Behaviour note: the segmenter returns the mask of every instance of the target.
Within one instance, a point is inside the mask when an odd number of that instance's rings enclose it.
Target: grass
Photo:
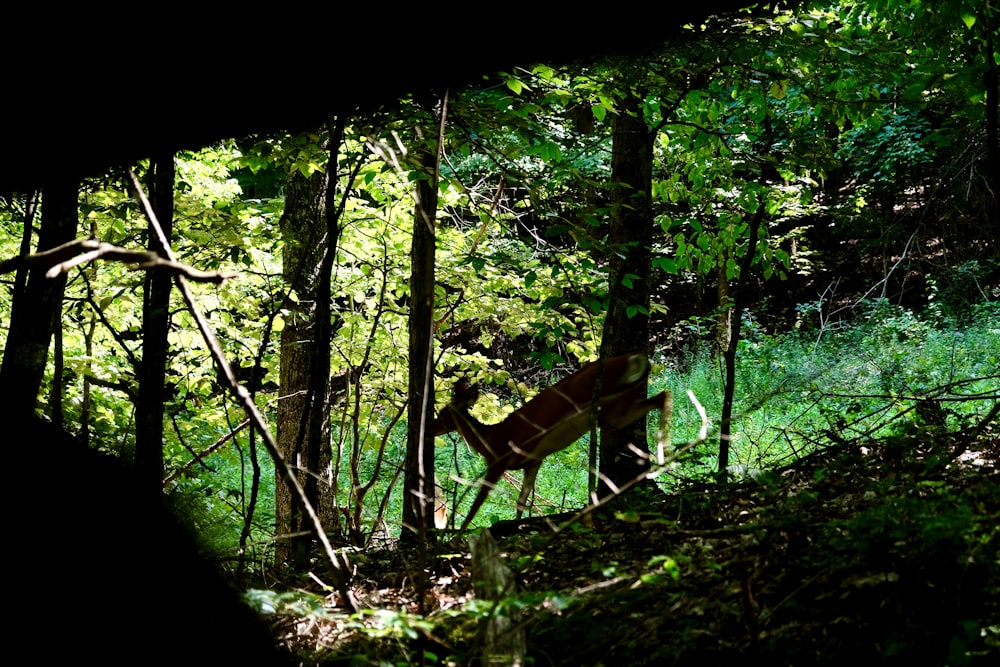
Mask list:
[[[1000,397],[1000,307],[984,307],[962,327],[947,322],[935,323],[880,302],[872,304],[864,319],[835,328],[770,335],[751,328],[739,348],[730,470],[744,473],[783,465],[820,447],[847,441],[860,443],[905,432],[914,425],[957,431],[975,424]],[[670,388],[675,398],[673,441],[675,446],[697,440],[702,421],[688,391],[703,405],[712,421],[709,439],[686,453],[669,473],[659,478],[664,487],[710,476],[717,469],[718,416],[721,412],[724,375],[720,360],[703,350],[685,359],[657,360],[650,382],[650,393]],[[543,514],[586,504],[587,437],[546,459],[536,484],[536,494],[553,505],[541,504]],[[490,497],[475,524],[487,525],[492,519],[512,517],[517,491],[503,484]],[[655,444],[655,432],[651,427],[650,442]]]
[[[733,438],[730,459],[732,471],[745,473],[784,465],[818,448],[847,442],[859,444],[925,427],[955,432],[975,425],[999,398],[1000,383],[1000,307],[985,305],[961,327],[940,319],[933,321],[875,302],[862,319],[838,327],[770,335],[750,326],[739,350]],[[717,467],[718,424],[723,392],[721,363],[704,350],[683,359],[654,359],[650,393],[670,388],[674,393],[673,444],[678,445],[696,440],[702,423],[688,391],[703,405],[712,421],[708,440],[686,452],[659,482],[666,488],[710,477]],[[581,507],[587,503],[588,438],[583,439],[544,460],[536,485],[536,506],[543,515]],[[455,523],[459,524],[476,491],[456,479],[456,469],[465,480],[476,480],[486,465],[461,439],[439,439],[436,474],[451,508],[456,498],[460,499]],[[492,493],[473,524],[481,526],[513,516],[518,489],[504,481]],[[223,467],[234,475],[231,482],[218,481],[214,512],[223,510],[233,517],[232,489],[239,489],[241,465]],[[389,526],[400,526],[401,482],[392,496],[385,520]],[[365,502],[375,504],[392,474],[385,472]],[[392,454],[402,463],[402,441]],[[267,525],[272,519],[259,515],[257,525]],[[519,483],[521,472],[512,473]]]

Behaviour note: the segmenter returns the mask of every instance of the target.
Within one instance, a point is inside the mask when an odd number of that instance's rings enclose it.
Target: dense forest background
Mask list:
[[[743,482],[756,480],[777,497],[790,466],[816,466],[816,456],[881,453],[872,470],[854,459],[821,469],[864,475],[918,455],[937,472],[960,460],[993,461],[981,474],[995,478],[1000,362],[1000,168],[997,9],[991,2],[871,0],[752,11],[691,26],[654,51],[494,72],[461,89],[443,89],[354,114],[339,114],[309,131],[259,133],[147,159],[75,182],[4,195],[0,210],[4,360],[0,380],[4,405],[41,414],[94,446],[132,463],[150,486],[163,489],[193,518],[206,550],[236,573],[274,590],[305,584],[304,573],[324,568],[338,606],[360,610],[340,563],[343,551],[445,543],[468,509],[483,463],[458,439],[428,437],[426,426],[462,377],[482,387],[473,413],[486,423],[499,422],[537,392],[597,357],[639,350],[652,360],[650,391],[672,390],[675,408],[666,434],[640,427],[626,436],[648,454],[637,477],[608,433],[549,457],[536,485],[535,513],[555,515],[584,507],[597,494],[645,480],[613,506],[620,520],[635,521],[651,498],[677,500],[697,487],[733,501],[719,516],[738,525]],[[978,489],[960,541],[992,556],[986,588],[996,594],[997,498]],[[948,655],[996,654],[996,601],[975,616],[978,634]],[[517,479],[498,486],[474,526],[513,516]],[[374,625],[426,638],[424,620],[382,615]],[[53,256],[24,257],[76,239],[88,239]],[[427,616],[427,599],[417,594],[406,608]],[[289,600],[258,591],[268,609]],[[677,558],[656,564],[676,580]],[[218,340],[206,345],[205,322]]]

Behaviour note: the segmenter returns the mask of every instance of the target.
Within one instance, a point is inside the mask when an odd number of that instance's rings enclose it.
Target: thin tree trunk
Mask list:
[[[609,242],[611,254],[609,296],[609,310],[605,319],[600,356],[604,359],[630,352],[648,353],[650,290],[649,283],[653,226],[651,202],[653,146],[655,134],[643,119],[637,96],[628,95],[615,119],[612,150],[612,207]],[[617,431],[602,429],[600,448],[600,482],[597,494],[602,497],[649,469],[649,459],[637,456],[630,449],[629,444],[644,452],[649,452],[645,418],[628,427]]]
[[[992,235],[993,244],[1000,243],[1000,69],[994,56],[996,23],[988,12],[983,12],[986,23],[984,51],[987,67],[984,77],[986,113],[985,125],[987,142],[987,172],[992,191],[992,199],[987,208],[987,214],[991,219],[987,228]]]
[[[716,350],[724,353],[728,348],[732,337],[733,313],[733,305],[729,281],[726,274],[726,256],[720,257],[716,266],[716,294],[717,298],[716,323]],[[717,352],[713,351],[712,355],[714,359]]]
[[[29,271],[25,280],[22,276],[15,277],[15,285],[23,284],[23,289],[14,291],[7,338],[0,373],[0,404],[5,415],[19,420],[34,415],[48,357],[48,352],[54,328],[61,320],[61,307],[66,277],[46,278],[46,268],[34,268]],[[41,209],[42,213],[37,250],[44,251],[70,241],[75,237],[77,226],[78,185],[76,181],[65,180],[51,183],[43,189]]]
[[[717,480],[721,485],[727,481],[731,438],[731,426],[735,389],[735,368],[736,354],[741,334],[742,312],[746,301],[747,283],[750,279],[750,271],[754,260],[760,227],[766,210],[766,201],[761,201],[749,227],[748,247],[741,263],[740,270],[736,285],[729,291],[733,299],[730,332],[728,345],[724,350],[725,380],[723,406],[721,416],[719,453],[717,475]]]
[[[340,222],[345,200],[336,201],[340,149],[346,124],[345,117],[339,116],[329,127],[329,153],[325,175],[325,207],[323,221],[326,241],[324,245],[315,295],[315,336],[309,388],[309,436],[310,448],[309,469],[312,473],[307,480],[306,493],[316,510],[322,523],[331,531],[339,520],[334,494],[335,484],[333,478],[333,456],[330,433],[331,387],[330,388],[332,338],[337,324],[331,309],[333,272],[340,238]]]
[[[424,545],[428,536],[433,535],[434,491],[434,437],[430,429],[434,407],[433,374],[433,318],[435,275],[435,228],[438,176],[438,141],[430,141],[418,157],[422,176],[417,182],[411,257],[409,344],[409,372],[408,441],[405,464],[402,543]]]
[[[136,402],[136,440],[135,461],[138,473],[149,488],[161,489],[164,475],[163,438],[165,373],[169,347],[168,338],[170,324],[169,305],[173,279],[166,273],[147,271],[144,280],[142,357],[138,371],[138,398]],[[174,205],[173,201],[174,163],[173,154],[165,154],[151,161],[147,187],[151,205],[169,244],[172,236]],[[148,249],[162,257],[167,258],[166,249],[161,246],[156,235],[151,233],[149,237]]]
[[[64,353],[62,329],[60,321],[54,321],[53,326],[53,335],[52,356],[53,370],[49,396],[49,413],[53,424],[59,427],[63,427],[63,401],[64,389],[63,385],[64,365]]]
[[[93,373],[93,361],[94,339],[97,323],[97,314],[90,309],[86,330],[84,336],[86,360],[84,366],[84,373],[81,399],[80,416],[80,430],[78,437],[84,445],[89,445],[91,428],[92,386],[90,377]],[[90,270],[93,271],[93,265]]]

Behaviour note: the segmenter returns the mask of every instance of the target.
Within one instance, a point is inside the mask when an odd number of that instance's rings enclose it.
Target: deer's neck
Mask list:
[[[494,428],[495,424],[484,424],[471,415],[467,410],[454,409],[454,415],[455,425],[460,434],[472,448],[489,461],[495,458],[496,454],[488,439],[491,432]]]

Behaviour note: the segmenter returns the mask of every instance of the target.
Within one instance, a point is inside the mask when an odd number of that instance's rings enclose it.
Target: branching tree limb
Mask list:
[[[28,255],[22,255],[0,262],[0,275],[14,271],[22,266],[47,268],[46,277],[54,278],[85,262],[98,259],[126,264],[133,270],[158,271],[193,281],[220,284],[240,274],[235,272],[208,272],[199,270],[174,260],[166,260],[151,252],[138,250],[130,250],[92,239],[76,239],[50,250]]]

